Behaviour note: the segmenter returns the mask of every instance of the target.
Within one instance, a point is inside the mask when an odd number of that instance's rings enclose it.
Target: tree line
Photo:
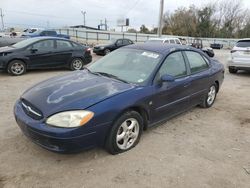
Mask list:
[[[250,37],[250,13],[248,9],[244,8],[241,0],[218,0],[220,1],[210,3],[199,7],[192,5],[187,8],[183,7],[179,8],[172,13],[168,12],[164,13],[163,34],[170,35],[174,35],[196,37],[228,38],[241,38]],[[139,32],[141,33],[156,34],[158,28],[148,29],[145,25],[141,25]],[[128,32],[136,32],[136,29],[129,29]]]

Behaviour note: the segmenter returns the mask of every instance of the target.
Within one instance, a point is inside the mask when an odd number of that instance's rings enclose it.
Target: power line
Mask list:
[[[125,15],[126,16],[134,9],[141,0],[137,0],[134,4],[128,11]]]

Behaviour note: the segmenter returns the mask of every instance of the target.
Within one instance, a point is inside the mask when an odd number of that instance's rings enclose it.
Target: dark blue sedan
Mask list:
[[[27,90],[16,103],[14,110],[17,123],[25,135],[37,144],[49,150],[60,152],[73,152],[97,146],[104,146],[110,153],[114,154],[126,151],[132,148],[138,143],[143,130],[156,124],[166,120],[198,105],[205,108],[211,107],[222,84],[224,76],[224,68],[222,64],[215,60],[210,58],[201,51],[188,46],[174,45],[150,44],[145,43],[140,45],[131,45],[117,50],[97,61],[84,70],[71,73],[44,81]]]

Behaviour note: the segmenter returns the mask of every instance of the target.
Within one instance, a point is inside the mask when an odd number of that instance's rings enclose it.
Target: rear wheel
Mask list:
[[[81,70],[83,68],[84,64],[82,59],[78,58],[75,58],[71,61],[70,68],[72,71],[77,70]]]
[[[209,89],[207,94],[203,102],[200,106],[204,108],[208,108],[212,106],[213,105],[217,95],[217,85],[213,84],[215,85],[212,85]]]
[[[14,60],[10,62],[7,69],[9,71],[7,72],[15,76],[19,76],[25,73],[26,71],[26,65],[23,61],[19,60]]]
[[[237,69],[233,67],[229,67],[228,70],[229,68],[229,73],[235,74],[235,72],[236,74],[238,70]]]
[[[142,132],[143,124],[143,120],[141,116],[138,112],[134,111],[129,111],[120,116],[116,122],[114,123],[109,136],[107,139],[106,144],[106,149],[112,154],[116,154],[130,150],[138,144]]]

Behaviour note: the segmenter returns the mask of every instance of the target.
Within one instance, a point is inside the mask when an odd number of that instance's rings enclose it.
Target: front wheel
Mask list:
[[[83,60],[79,58],[76,58],[72,60],[70,64],[70,68],[72,71],[77,70],[81,70],[82,69],[84,65]]]
[[[25,73],[26,71],[26,65],[23,61],[19,60],[14,60],[10,62],[7,69],[9,71],[7,72],[15,76],[19,76]]]
[[[114,123],[108,138],[107,137],[106,145],[106,149],[112,154],[116,154],[124,152],[129,150],[136,146],[138,143],[142,132],[143,124],[143,120],[141,116],[138,112],[133,111],[129,111],[120,116],[116,122]]]
[[[229,73],[236,74],[238,70],[235,68],[231,67],[227,68],[229,69]]]
[[[209,89],[207,94],[202,104],[201,103],[201,107],[206,108],[208,108],[212,106],[213,105],[217,95],[217,89],[215,84],[213,85],[209,88]]]

